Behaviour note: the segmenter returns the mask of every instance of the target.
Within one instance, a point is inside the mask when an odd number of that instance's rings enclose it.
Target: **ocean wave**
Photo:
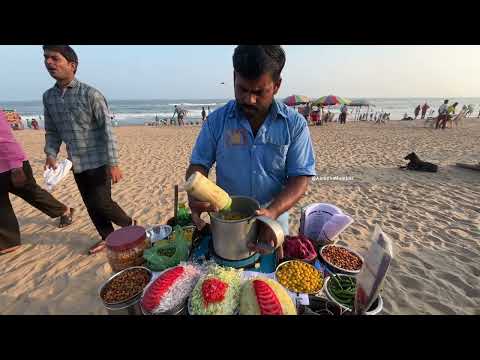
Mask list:
[[[167,118],[169,119],[173,117],[173,111],[171,112],[161,112],[155,113],[157,112],[141,113],[114,113],[115,119],[117,120],[140,119],[155,119],[155,116],[158,116],[159,119]],[[201,117],[201,110],[188,110],[186,116],[187,117]]]
[[[167,104],[170,106],[189,106],[193,107],[200,106],[215,106],[218,104],[216,103],[173,103],[171,104]]]

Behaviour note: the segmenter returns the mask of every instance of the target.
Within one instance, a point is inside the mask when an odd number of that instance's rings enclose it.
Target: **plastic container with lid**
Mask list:
[[[139,266],[144,263],[143,254],[144,250],[149,247],[149,242],[147,238],[145,228],[138,226],[129,226],[117,230],[113,232],[106,238],[107,256],[108,261],[113,271],[117,272],[133,266]]]

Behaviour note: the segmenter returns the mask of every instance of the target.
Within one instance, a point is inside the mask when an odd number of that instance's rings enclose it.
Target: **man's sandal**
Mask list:
[[[105,249],[106,245],[106,241],[102,240],[94,245],[88,250],[88,254],[91,255],[97,254],[98,253]]]
[[[21,245],[17,245],[17,246],[10,247],[6,249],[0,251],[0,256],[8,254],[13,252],[19,249],[20,249]]]

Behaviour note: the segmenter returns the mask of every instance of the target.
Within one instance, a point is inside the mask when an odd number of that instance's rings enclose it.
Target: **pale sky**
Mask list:
[[[283,75],[283,83],[279,96],[283,97],[294,93],[316,97],[333,94],[349,98],[404,97],[480,97],[480,46],[402,46],[286,45],[287,60]],[[142,46],[123,45],[85,46],[72,45],[79,58],[78,78],[102,91],[108,99],[209,99],[233,97],[232,70],[232,57],[234,46],[187,45],[171,46],[160,45]],[[29,100],[41,100],[42,93],[53,84],[53,80],[45,70],[41,46],[14,46],[0,45],[0,101]]]

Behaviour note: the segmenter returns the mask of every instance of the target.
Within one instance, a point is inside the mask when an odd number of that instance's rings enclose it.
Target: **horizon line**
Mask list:
[[[445,96],[441,97],[437,96],[420,96],[408,97],[404,96],[394,97],[370,96],[359,97],[353,96],[354,97],[345,96],[344,98],[359,100],[360,99],[447,99],[476,98],[480,98],[480,96]],[[156,98],[158,99],[150,98],[111,98],[106,101],[166,101],[191,100],[199,100],[203,101],[212,100],[232,100],[235,98]],[[31,99],[13,100],[9,100],[1,99],[0,103],[5,102],[42,102],[42,99]],[[316,99],[321,97],[313,97],[306,95],[312,99]],[[286,98],[284,96],[277,98]],[[333,95],[332,93],[327,95]]]

